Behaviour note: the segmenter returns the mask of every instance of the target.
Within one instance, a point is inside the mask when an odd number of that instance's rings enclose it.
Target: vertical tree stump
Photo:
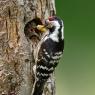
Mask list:
[[[24,28],[26,23],[36,17],[38,17],[42,19],[44,19],[51,15],[53,15],[55,12],[55,4],[54,0],[0,0],[0,95],[31,95],[32,88],[33,84],[33,78],[32,67],[34,63],[31,48],[32,48],[30,44],[33,42],[29,43],[26,38],[24,32]],[[51,82],[48,81],[47,85],[44,91],[44,94],[47,95],[55,95],[55,88],[50,88]],[[51,84],[54,84],[54,80],[52,81],[53,83]],[[51,78],[50,80],[54,79],[55,78]]]

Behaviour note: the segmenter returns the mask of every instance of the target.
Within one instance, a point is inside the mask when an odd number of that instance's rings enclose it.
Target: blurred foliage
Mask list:
[[[56,3],[57,15],[63,19],[64,20],[65,32],[65,49],[64,54],[57,69],[56,70],[56,74],[57,80],[56,78],[57,86],[57,95],[95,95],[95,36],[95,1],[93,0],[56,0]]]

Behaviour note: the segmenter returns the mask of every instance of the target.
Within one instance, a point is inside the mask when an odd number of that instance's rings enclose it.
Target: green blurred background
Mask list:
[[[64,19],[65,33],[65,49],[63,57],[57,69],[56,70],[56,75],[57,95],[95,95],[95,0],[56,0],[56,3],[57,15]]]

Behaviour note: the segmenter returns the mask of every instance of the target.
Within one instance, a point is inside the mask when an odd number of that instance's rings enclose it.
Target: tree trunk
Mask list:
[[[0,95],[31,95],[33,83],[34,81],[33,77],[33,73],[32,68],[35,63],[34,64],[33,53],[33,47],[31,47],[31,44],[34,45],[32,41],[31,42],[31,43],[27,41],[26,37],[24,33],[24,28],[26,23],[31,20],[35,18],[36,17],[40,17],[38,18],[44,19],[51,15],[53,15],[55,12],[55,4],[54,0],[0,0]],[[44,95],[55,95],[54,77],[52,77],[47,83],[45,88],[44,91]]]

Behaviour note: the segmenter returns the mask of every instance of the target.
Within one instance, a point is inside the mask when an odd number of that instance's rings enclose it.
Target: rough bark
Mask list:
[[[33,84],[33,78],[32,67],[35,63],[34,62],[32,53],[31,48],[32,48],[30,44],[33,42],[29,43],[26,38],[24,32],[24,28],[26,23],[36,17],[38,17],[42,19],[44,19],[51,15],[53,15],[55,12],[55,4],[54,0],[0,0],[0,95],[31,95],[32,88]],[[44,91],[45,95],[55,95],[55,88],[51,89],[53,88],[50,86],[54,86],[54,78],[52,77],[49,82],[45,85],[47,85]]]

